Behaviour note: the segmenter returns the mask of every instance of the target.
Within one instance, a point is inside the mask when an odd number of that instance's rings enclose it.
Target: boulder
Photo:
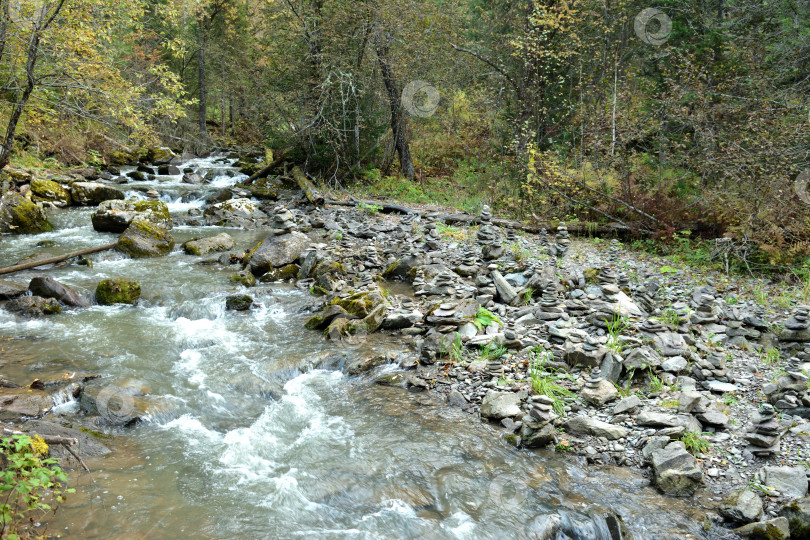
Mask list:
[[[61,307],[57,300],[50,298],[44,298],[37,296],[21,296],[9,301],[6,305],[6,309],[11,312],[17,313],[23,316],[37,318],[49,315],[61,313]]]
[[[91,304],[80,295],[74,291],[50,277],[34,277],[29,284],[29,289],[33,295],[45,298],[53,298],[69,306],[76,307],[87,307]]]
[[[179,175],[183,172],[179,168],[173,165],[160,165],[158,168],[158,174],[162,176],[174,176]]]
[[[108,454],[112,451],[99,441],[93,434],[58,423],[67,421],[59,419],[53,420],[30,420],[21,425],[19,429],[24,432],[45,436],[55,436],[73,438],[79,442],[70,448],[84,459],[96,457]],[[58,459],[64,464],[75,458],[61,445],[50,445],[49,450],[49,455]],[[98,436],[102,436],[99,432]]]
[[[173,226],[167,205],[161,201],[136,201],[110,200],[99,203],[97,211],[90,217],[95,231],[120,233],[124,232],[135,219],[143,219],[169,231]]]
[[[521,415],[522,411],[520,407],[521,399],[517,393],[509,392],[500,392],[493,390],[489,390],[483,399],[481,406],[480,413],[483,418],[498,420],[515,417]]]
[[[571,417],[565,424],[566,431],[573,434],[586,435],[590,435],[598,437],[604,437],[610,440],[616,440],[626,437],[628,433],[628,428],[607,423],[588,416],[580,416]]]
[[[793,499],[804,498],[808,492],[808,482],[805,471],[803,467],[773,466],[764,466],[755,475],[756,481],[763,485],[774,489],[778,491],[785,497]]]
[[[0,388],[0,421],[4,422],[15,421],[15,422],[27,417],[34,417],[39,416],[49,411],[53,405],[53,399],[47,392],[31,389],[27,387],[15,388]]]
[[[124,426],[133,424],[146,414],[147,407],[143,398],[144,390],[143,386],[138,384],[126,385],[109,385],[93,384],[85,387],[81,394],[79,402],[81,407],[87,414],[100,416],[106,424]]]
[[[260,210],[256,204],[250,200],[245,198],[233,199],[211,205],[204,210],[203,216],[207,224],[211,225],[229,227],[238,227],[246,229],[252,229],[267,223],[268,219],[266,214]]]
[[[625,369],[628,371],[633,370],[643,370],[652,367],[652,368],[659,367],[662,362],[660,355],[649,347],[645,346],[641,346],[631,350],[625,355],[623,364]]]
[[[751,538],[754,540],[787,540],[792,538],[789,527],[788,521],[784,516],[769,520],[750,524],[734,530],[733,532],[742,537],[747,538]]]
[[[203,183],[204,181],[203,177],[198,174],[194,173],[185,173],[182,178],[181,182],[184,183],[195,185]]]
[[[239,295],[231,295],[226,298],[226,310],[240,311],[244,311],[249,310],[252,306],[253,302],[253,298],[248,295],[241,294]]]
[[[232,237],[226,233],[222,233],[212,237],[200,239],[194,239],[186,242],[182,245],[186,253],[192,255],[204,255],[209,253],[226,251],[232,249],[235,245]]]
[[[720,514],[727,519],[735,523],[746,524],[759,520],[763,517],[763,505],[761,499],[754,493],[748,489],[744,489],[733,493],[719,508]]]
[[[306,235],[296,231],[276,236],[269,236],[251,253],[247,259],[253,275],[260,276],[275,268],[281,267],[295,262],[298,258],[312,242]]]
[[[107,200],[121,200],[125,199],[124,193],[114,187],[95,182],[77,182],[72,184],[71,189],[71,198],[74,205],[85,206],[95,206]]]
[[[56,182],[51,180],[35,179],[31,183],[31,199],[35,202],[47,202],[59,207],[69,206],[71,203],[70,193],[64,188]]]
[[[784,505],[779,511],[779,516],[787,518],[792,540],[810,540],[810,497],[803,498],[791,501]]]
[[[388,279],[397,278],[412,281],[415,274],[414,270],[425,263],[424,258],[420,255],[406,255],[405,257],[396,260],[385,269],[382,276]]]
[[[54,230],[53,226],[49,221],[44,210],[18,193],[14,192],[8,192],[0,198],[0,233],[25,234],[35,234]]]
[[[135,219],[118,239],[115,249],[128,255],[133,258],[142,258],[164,256],[171,252],[174,246],[174,239],[169,231],[144,219]]]
[[[145,156],[146,160],[154,165],[165,165],[171,163],[173,159],[177,157],[175,153],[169,147],[155,147],[146,149]],[[143,156],[143,151],[141,155]]]
[[[630,396],[622,399],[614,405],[613,410],[613,414],[616,415],[625,413],[633,411],[641,405],[641,401],[639,397],[635,395]]]
[[[662,413],[646,409],[639,413],[636,419],[637,425],[645,427],[664,428],[683,427],[685,431],[689,432],[698,433],[702,432],[702,427],[698,421],[690,415],[686,414],[674,414]]]
[[[587,402],[599,407],[617,398],[618,392],[614,385],[609,381],[601,378],[596,386],[592,387],[588,386],[584,387],[580,393],[580,397]]]
[[[25,295],[28,289],[22,284],[15,282],[0,279],[0,300],[6,300]]]
[[[140,297],[141,291],[140,284],[136,281],[120,277],[116,277],[102,280],[96,287],[95,296],[97,302],[102,305],[111,305],[119,303],[128,304],[133,304]]]
[[[137,158],[128,152],[115,150],[113,150],[108,153],[109,158],[109,162],[113,165],[133,165],[137,163]]]
[[[691,496],[703,484],[703,475],[694,457],[685,448],[684,444],[679,441],[675,441],[662,448],[652,452],[651,458],[656,485],[664,493],[675,496]]]

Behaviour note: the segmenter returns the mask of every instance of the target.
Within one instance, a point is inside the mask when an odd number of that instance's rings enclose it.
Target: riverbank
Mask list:
[[[285,323],[289,349],[298,341],[324,344],[326,351],[286,366],[286,370],[336,369],[379,386],[429,393],[450,408],[487,421],[487,432],[518,448],[523,460],[540,459],[533,448],[552,448],[561,459],[594,467],[622,465],[647,475],[659,490],[720,509],[697,526],[720,538],[730,528],[777,518],[790,500],[807,495],[808,422],[806,323],[798,306],[778,307],[771,304],[776,295],[745,280],[677,267],[660,258],[638,256],[613,243],[571,239],[565,228],[538,235],[499,229],[485,212],[476,226],[444,225],[429,208],[406,214],[384,214],[373,205],[314,207],[295,185],[279,178],[248,189],[229,159],[219,163],[183,160],[162,165],[122,168],[120,176],[90,180],[120,191],[124,200],[165,203],[170,220],[153,206],[115,208],[112,202],[64,211],[50,210],[70,221],[54,226],[66,252],[99,241],[119,243],[133,221],[142,219],[171,235],[173,247],[155,258],[135,259],[124,248],[94,258],[94,275],[72,261],[59,270],[70,285],[88,291],[113,272],[137,279],[143,292],[135,311],[159,312],[165,331],[185,328],[175,363],[167,365],[210,393],[204,382],[214,374],[199,367],[197,344],[216,343],[220,317],[236,333],[267,324],[276,308],[296,324]],[[38,367],[38,356],[25,367],[3,364],[3,370],[21,377],[41,369],[44,389],[24,388],[25,393],[40,396],[17,418],[52,416],[56,393],[86,431],[124,433],[146,423],[177,423],[188,410],[158,379],[143,381],[143,371],[112,381],[74,372],[68,382],[56,378],[59,369]],[[120,324],[103,326],[125,332],[124,340],[154,340],[155,327],[129,328],[147,321],[126,306],[69,307],[61,299],[65,314],[35,319],[6,314],[1,328],[44,327],[55,317],[85,318],[97,334],[83,338],[82,345],[94,345],[102,317],[121,317]],[[292,373],[275,384],[258,383],[262,393],[282,402]],[[70,366],[85,352],[59,341]],[[160,346],[136,353],[163,366]],[[518,468],[508,483],[534,493]],[[544,522],[549,536],[566,529],[563,522]],[[121,231],[97,229],[114,226],[118,215],[130,216]],[[32,271],[17,278],[19,294],[27,290]],[[295,298],[296,315],[289,313],[278,296]],[[18,359],[31,344],[18,343],[9,349]],[[264,405],[253,403],[242,412],[252,419]],[[250,360],[262,351],[253,345],[240,353]],[[59,184],[72,196],[79,178]],[[7,253],[21,255],[36,243],[31,241]],[[176,174],[160,175],[159,166],[176,166]],[[743,489],[745,494],[721,508],[734,491]],[[776,406],[774,413],[758,412],[766,402]]]

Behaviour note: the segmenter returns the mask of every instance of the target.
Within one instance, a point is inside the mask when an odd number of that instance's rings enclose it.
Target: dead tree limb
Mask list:
[[[6,274],[56,263],[61,262],[76,257],[103,251],[111,249],[115,247],[116,243],[112,243],[107,245],[81,250],[50,258],[20,264],[4,268],[0,268],[0,275]]]
[[[292,176],[300,188],[305,194],[308,200],[315,205],[322,205],[325,203],[325,199],[322,194],[318,191],[312,183],[306,176],[302,169],[296,166],[292,170]]]

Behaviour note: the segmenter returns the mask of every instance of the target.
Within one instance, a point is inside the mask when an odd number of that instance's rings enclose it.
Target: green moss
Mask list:
[[[392,275],[401,262],[398,258],[397,260],[387,267],[382,274],[384,277],[388,277]]]
[[[325,261],[320,263],[315,267],[311,273],[312,277],[319,277],[324,275],[333,274],[344,274],[346,273],[344,265],[338,262],[334,261]]]
[[[90,435],[97,439],[105,440],[108,439],[112,439],[113,437],[105,434],[101,432],[92,430],[83,426],[78,428],[80,431]]]
[[[247,271],[237,273],[233,274],[229,277],[229,281],[233,283],[238,283],[246,287],[252,287],[256,285],[256,279],[253,274]]]
[[[122,151],[118,151],[114,150],[109,152],[109,162],[114,165],[126,165],[131,164],[136,162],[135,158],[132,154]]]
[[[297,264],[291,264],[278,268],[272,269],[263,275],[259,280],[263,282],[275,282],[288,280],[297,278],[298,272],[300,268]]]
[[[43,313],[47,315],[51,315],[61,313],[62,309],[60,304],[55,301],[49,301],[54,299],[52,299],[48,299],[43,307]]]
[[[136,281],[120,277],[116,277],[103,280],[98,284],[95,293],[97,302],[102,305],[111,305],[119,303],[132,304],[140,297],[141,291],[140,284]]]
[[[595,283],[600,273],[600,270],[595,268],[587,268],[582,272],[585,278],[587,283]]]
[[[35,201],[50,201],[70,203],[70,194],[61,186],[57,183],[51,180],[36,179],[31,182],[32,199]]]
[[[174,246],[174,240],[169,232],[161,227],[143,219],[135,219],[127,229],[119,238],[116,248],[134,258],[149,257],[159,256],[168,254]]]
[[[34,203],[26,199],[17,193],[8,193],[3,198],[3,205],[10,216],[10,224],[13,228],[7,231],[16,234],[34,234],[45,232],[53,231],[54,227],[48,220],[43,210]]]
[[[133,204],[136,212],[148,212],[152,214],[154,218],[166,220],[170,220],[170,215],[168,207],[163,201],[138,201]]]

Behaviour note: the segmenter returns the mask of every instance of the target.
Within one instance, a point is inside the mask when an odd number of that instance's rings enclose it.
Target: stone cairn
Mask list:
[[[621,269],[619,264],[620,262],[621,244],[617,239],[613,239],[610,243],[608,254],[608,264],[613,267],[617,276],[617,284],[622,291],[629,291],[631,286],[629,278],[625,272]]]
[[[754,455],[760,457],[769,457],[780,451],[780,432],[779,423],[776,417],[776,412],[773,406],[769,404],[763,404],[758,411],[752,418],[752,428],[743,438],[749,443],[748,450]]]
[[[556,245],[556,249],[560,257],[564,256],[570,246],[571,242],[566,224],[564,222],[560,222],[557,228]]]
[[[290,233],[297,229],[292,212],[290,212],[284,205],[277,205],[274,210],[274,216],[271,225],[272,233],[277,236]]]
[[[499,258],[504,254],[505,250],[501,244],[500,235],[497,228],[491,222],[492,218],[490,209],[488,205],[484,205],[480,217],[480,226],[477,235],[477,240],[481,248],[482,255],[485,260],[491,260]]]
[[[440,236],[436,222],[434,217],[427,215],[424,227],[424,240],[429,250],[434,251],[441,249]]]
[[[506,238],[509,243],[514,243],[518,241],[518,237],[514,229],[511,226],[507,228],[506,234]]]
[[[794,313],[784,322],[784,329],[779,336],[780,340],[790,342],[810,342],[810,306],[804,305],[800,305],[795,308]]]
[[[542,292],[540,303],[540,308],[534,313],[537,319],[546,321],[555,320],[562,318],[565,310],[560,305],[560,301],[557,289],[553,282],[548,282]]]
[[[478,257],[476,251],[473,249],[467,249],[462,254],[461,261],[457,268],[453,269],[462,277],[471,277],[476,275],[479,270]]]
[[[715,323],[719,320],[718,311],[714,304],[715,298],[714,296],[705,293],[699,295],[695,309],[690,318],[693,324],[704,324]]]

